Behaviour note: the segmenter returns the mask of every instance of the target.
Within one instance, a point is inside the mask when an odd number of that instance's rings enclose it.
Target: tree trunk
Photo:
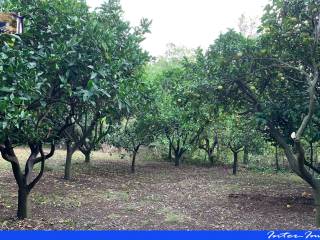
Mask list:
[[[65,170],[64,179],[66,180],[70,180],[71,176],[71,167],[72,157],[75,151],[74,150],[71,146],[71,144],[67,144],[67,152],[66,157]]]
[[[314,153],[313,148],[313,144],[314,143],[310,142],[310,162],[313,167]]]
[[[236,175],[237,173],[238,158],[238,152],[233,152],[234,161],[233,164],[233,175]]]
[[[208,154],[208,159],[212,167],[213,165],[214,167],[214,158],[213,154],[211,150],[209,150],[207,154]]]
[[[182,151],[180,150],[176,150],[175,153],[175,166],[178,167],[180,166],[180,162],[182,154]]]
[[[172,145],[169,141],[169,147],[168,158],[171,163],[172,160]]]
[[[42,144],[35,144],[29,143],[29,148],[30,146],[31,153],[29,157],[26,162],[24,174],[22,171],[18,159],[15,154],[14,149],[9,139],[5,139],[5,145],[0,145],[0,149],[1,155],[5,160],[11,163],[12,169],[16,182],[18,186],[18,205],[17,216],[20,220],[29,217],[28,198],[29,193],[38,182],[41,178],[44,172],[45,160],[51,157],[54,153],[55,147],[53,143],[51,145],[51,151],[45,155],[42,148]],[[36,163],[41,163],[40,171],[36,177],[32,180],[31,179],[33,167]],[[37,157],[40,151],[41,156]]]
[[[276,168],[277,173],[280,169],[279,162],[278,150],[278,146],[274,147],[276,148],[275,154]]]
[[[318,189],[314,189],[314,200],[316,212],[316,225],[319,229],[320,225],[320,188]]]
[[[131,173],[134,174],[135,172],[135,167],[136,155],[136,151],[134,151],[133,154],[131,168]]]
[[[29,209],[28,198],[29,192],[27,188],[28,187],[21,187],[23,188],[19,188],[18,193],[18,206],[17,217],[20,219],[24,219],[29,217]]]
[[[178,167],[180,166],[180,159],[177,157],[175,157],[175,166]]]
[[[243,162],[243,164],[248,165],[249,161],[249,152],[247,147],[244,147]]]
[[[90,163],[91,158],[90,160],[91,151],[89,151],[85,153],[85,163]]]

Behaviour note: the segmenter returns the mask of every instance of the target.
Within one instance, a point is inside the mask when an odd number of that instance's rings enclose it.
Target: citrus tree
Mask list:
[[[71,71],[65,71],[61,78],[70,89],[72,90],[66,100],[72,117],[69,121],[74,121],[79,127],[81,131],[65,134],[65,140],[67,144],[67,150],[65,170],[65,179],[70,179],[71,175],[71,167],[72,157],[75,151],[79,149],[88,155],[91,150],[99,145],[104,140],[104,136],[108,133],[105,122],[109,124],[121,116],[122,108],[127,105],[122,101],[121,96],[123,92],[130,84],[130,82],[135,82],[144,65],[149,58],[148,54],[141,48],[140,44],[145,38],[144,36],[149,30],[150,21],[143,19],[139,27],[132,27],[128,22],[123,19],[123,14],[119,0],[111,0],[106,2],[94,12],[90,14],[89,19],[86,23],[78,41],[74,41],[74,48],[69,58],[65,59],[67,66],[71,66]]]
[[[61,81],[61,75],[70,69],[65,60],[72,52],[77,33],[82,31],[82,23],[88,14],[88,9],[85,3],[71,0],[59,1],[2,1],[1,10],[8,12],[20,12],[26,18],[25,25],[25,32],[20,36],[0,34],[1,51],[0,58],[1,85],[0,96],[1,101],[0,112],[0,124],[2,129],[0,133],[0,150],[3,158],[11,163],[14,176],[18,186],[18,209],[17,216],[22,219],[28,217],[28,194],[40,179],[44,170],[44,162],[54,154],[54,140],[58,140],[65,129],[69,127],[69,123],[61,120],[65,116],[71,117],[68,112],[68,107],[65,103],[65,97],[73,90]],[[25,171],[22,170],[14,149],[21,145],[27,145],[30,149],[30,155],[26,162]],[[32,180],[33,167],[37,164],[41,164],[40,173]],[[43,147],[44,143],[51,143],[51,150],[48,154],[44,153]]]
[[[316,113],[319,107],[317,103],[319,79],[319,57],[320,21],[319,17],[320,11],[318,1],[290,1],[274,0],[266,8],[262,21],[262,25],[260,29],[260,35],[258,39],[247,39],[232,30],[220,36],[207,52],[209,71],[209,76],[213,84],[225,99],[239,110],[256,120],[264,130],[268,131],[273,138],[284,150],[291,169],[314,189],[314,195],[317,208],[317,225],[320,225],[320,211],[319,207],[320,195],[319,181],[317,177],[313,176],[306,167],[305,147],[302,141],[310,122],[316,117]]]

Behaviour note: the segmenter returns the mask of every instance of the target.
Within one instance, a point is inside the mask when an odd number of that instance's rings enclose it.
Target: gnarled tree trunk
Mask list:
[[[80,145],[79,149],[81,152],[85,157],[85,163],[90,163],[91,157],[90,159],[92,150],[93,149],[92,146],[90,146],[85,144],[81,146]]]
[[[71,176],[72,157],[75,151],[81,148],[81,147],[85,142],[87,138],[94,130],[96,126],[97,122],[100,117],[100,114],[98,110],[94,116],[89,126],[84,128],[86,129],[81,133],[81,135],[79,139],[78,136],[74,136],[74,125],[71,129],[71,134],[68,129],[65,129],[64,132],[66,139],[66,146],[67,150],[65,166],[65,170],[64,179],[66,180],[70,180]]]
[[[85,154],[85,163],[90,163],[90,159],[91,161],[90,157],[91,153],[89,152]]]
[[[29,205],[28,196],[31,191],[41,178],[44,172],[45,160],[50,158],[54,153],[55,148],[53,143],[51,146],[51,151],[46,155],[44,154],[41,143],[30,143],[29,145],[31,153],[26,163],[24,174],[21,170],[20,164],[18,159],[15,154],[14,149],[9,139],[6,139],[5,143],[0,145],[0,151],[3,159],[11,163],[12,169],[16,182],[18,186],[18,204],[17,217],[20,219],[24,219],[29,217]],[[34,165],[39,164],[37,163],[41,163],[41,168],[39,174],[32,180],[32,173]],[[40,157],[37,157],[39,153],[40,153]]]

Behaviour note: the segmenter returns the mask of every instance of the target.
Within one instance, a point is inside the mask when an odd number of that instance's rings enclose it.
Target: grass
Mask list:
[[[176,211],[169,208],[166,208],[161,211],[161,212],[164,216],[164,223],[167,224],[176,224],[183,223],[186,219],[186,218],[183,214],[179,213]]]
[[[81,207],[82,203],[81,201],[82,199],[77,196],[71,197],[73,196],[61,196],[53,193],[51,194],[46,194],[46,195],[35,192],[35,193],[31,195],[32,201],[35,204],[46,205],[50,205],[56,207],[75,208]]]
[[[102,195],[108,200],[113,200],[128,201],[129,199],[129,193],[125,191],[118,191],[112,190],[108,190]]]
[[[45,166],[45,172],[51,172],[51,171],[55,172],[64,170],[66,151],[62,149],[56,149],[53,157],[47,160]],[[30,152],[28,148],[25,147],[15,148],[15,153],[19,161],[21,168],[24,169],[24,166],[29,156]],[[109,153],[99,152],[94,152],[91,157],[91,159],[109,159],[120,158],[121,153],[115,153],[111,155]],[[73,166],[81,164],[85,161],[85,157],[80,151],[76,151],[73,156],[72,161]],[[11,164],[0,157],[0,171],[7,171],[11,170]],[[40,163],[34,166],[34,172],[39,172],[40,168]],[[49,152],[49,149],[45,149],[45,152]],[[129,157],[125,154],[125,160]]]

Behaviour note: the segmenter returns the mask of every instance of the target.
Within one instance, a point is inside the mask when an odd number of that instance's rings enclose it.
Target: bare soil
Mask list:
[[[30,219],[22,221],[16,220],[17,188],[9,165],[1,159],[0,172],[0,229],[97,229],[101,230],[118,229],[179,229],[183,230],[206,229],[214,230],[289,229],[314,229],[314,208],[311,189],[301,180],[293,174],[269,174],[249,171],[241,167],[237,176],[232,176],[231,169],[224,167],[209,168],[184,165],[178,168],[167,162],[138,161],[135,174],[130,174],[130,161],[113,157],[105,153],[96,153],[89,165],[84,163],[82,157],[77,155],[74,159],[72,181],[63,180],[63,158],[64,152],[60,151],[54,158],[48,161],[47,170],[43,177],[30,195],[32,215]]]

